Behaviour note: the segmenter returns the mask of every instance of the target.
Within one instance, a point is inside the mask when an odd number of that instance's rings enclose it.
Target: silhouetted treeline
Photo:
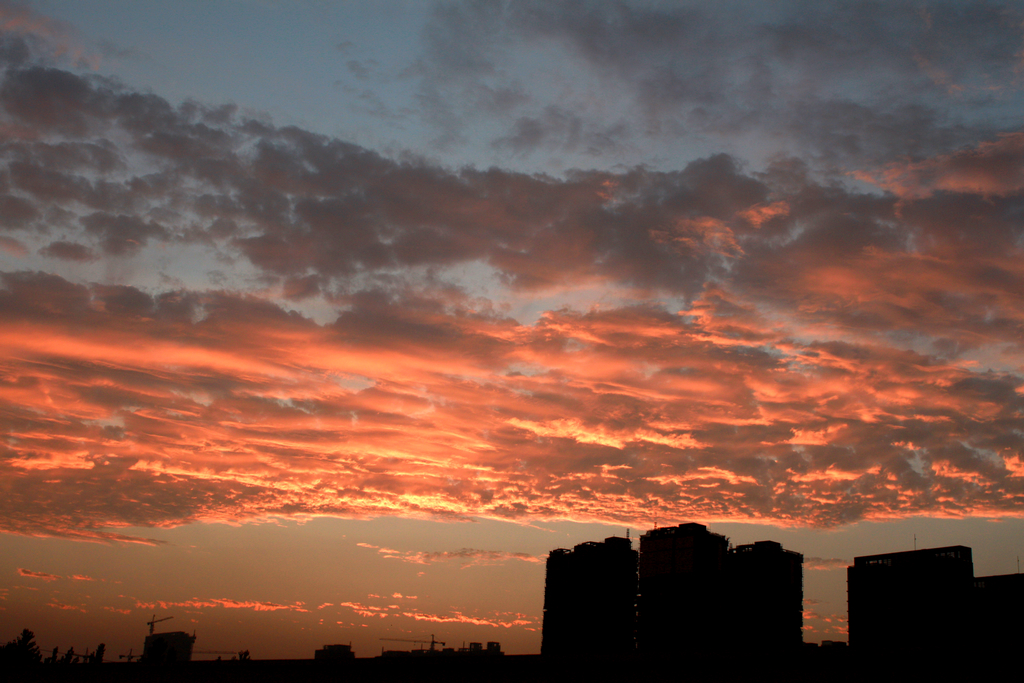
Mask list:
[[[44,659],[40,649],[36,643],[33,631],[26,628],[14,639],[5,644],[0,651],[0,669],[28,666],[42,664],[72,664],[83,663],[98,664],[102,663],[105,655],[105,644],[101,642],[93,653],[77,654],[72,646],[62,654],[56,646],[50,656]]]
[[[14,639],[5,644],[0,652],[0,662],[6,666],[12,666],[38,664],[42,662],[42,654],[34,639],[34,633],[26,628]]]

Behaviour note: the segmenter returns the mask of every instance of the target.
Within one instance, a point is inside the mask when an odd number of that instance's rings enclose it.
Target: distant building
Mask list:
[[[572,550],[560,549],[551,551],[547,560],[541,654],[551,656],[617,657],[633,655],[635,648],[634,634],[637,592],[637,554],[628,538],[611,537],[602,542],[589,542],[577,545]]]
[[[314,650],[314,660],[339,660],[354,659],[354,653],[351,648],[351,644],[331,644],[329,645],[324,645],[322,649]]]
[[[971,629],[986,628],[984,624],[971,623],[972,603],[974,585],[972,553],[970,548],[963,546],[944,547],[854,558],[854,565],[848,568],[849,643],[851,648],[861,651],[886,652],[931,650],[954,656],[970,645]]]
[[[640,654],[649,657],[669,656],[684,652],[696,652],[720,648],[729,618],[725,599],[727,595],[725,569],[729,540],[724,536],[709,532],[705,526],[693,522],[672,527],[651,530],[641,536],[639,560],[639,594],[637,600],[637,649]]]
[[[725,602],[729,604],[727,632],[754,645],[755,649],[774,650],[799,648],[803,641],[803,607],[802,554],[784,549],[779,543],[772,541],[759,541],[753,544],[741,545],[729,550],[726,560],[726,575]]]
[[[180,631],[174,632],[151,634],[146,637],[141,662],[160,664],[191,661],[195,636]]]
[[[504,655],[499,642],[495,641],[488,641],[485,648],[482,642],[470,642],[468,648],[445,648],[443,654],[465,655],[472,656],[495,656]]]
[[[440,641],[435,641],[431,635],[430,648],[421,648],[410,650],[382,650],[381,658],[394,658],[477,657],[505,656],[501,649],[500,642],[494,641],[486,642],[486,649],[483,643],[477,642],[470,642],[468,647],[457,648],[451,647],[435,648],[436,644],[445,645]]]

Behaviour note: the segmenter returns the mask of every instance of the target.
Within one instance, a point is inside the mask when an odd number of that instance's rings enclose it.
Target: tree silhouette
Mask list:
[[[40,650],[34,640],[34,633],[26,627],[17,638],[8,642],[2,649],[0,656],[0,661],[7,665],[41,664],[42,658]]]

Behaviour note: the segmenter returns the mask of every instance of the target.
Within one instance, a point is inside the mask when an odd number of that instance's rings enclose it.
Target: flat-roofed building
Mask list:
[[[854,565],[848,568],[849,643],[857,651],[889,652],[931,650],[954,655],[969,645],[970,617],[973,582],[973,565],[971,549],[962,545],[859,557],[855,558]]]

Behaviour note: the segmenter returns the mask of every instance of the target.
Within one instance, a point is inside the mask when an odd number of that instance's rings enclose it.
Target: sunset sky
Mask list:
[[[1018,2],[503,2],[199,0],[46,0],[0,5],[0,642],[30,627],[43,650],[107,646],[107,659],[141,648],[151,616],[174,617],[157,628],[197,632],[196,650],[251,651],[254,658],[309,657],[325,643],[352,643],[358,657],[413,645],[380,638],[499,641],[507,653],[539,653],[545,558],[550,549],[695,520],[739,544],[771,539],[805,555],[805,640],[846,639],[846,566],[858,555],[942,545],[971,545],[977,575],[1015,573],[1024,545],[1024,11]]]

